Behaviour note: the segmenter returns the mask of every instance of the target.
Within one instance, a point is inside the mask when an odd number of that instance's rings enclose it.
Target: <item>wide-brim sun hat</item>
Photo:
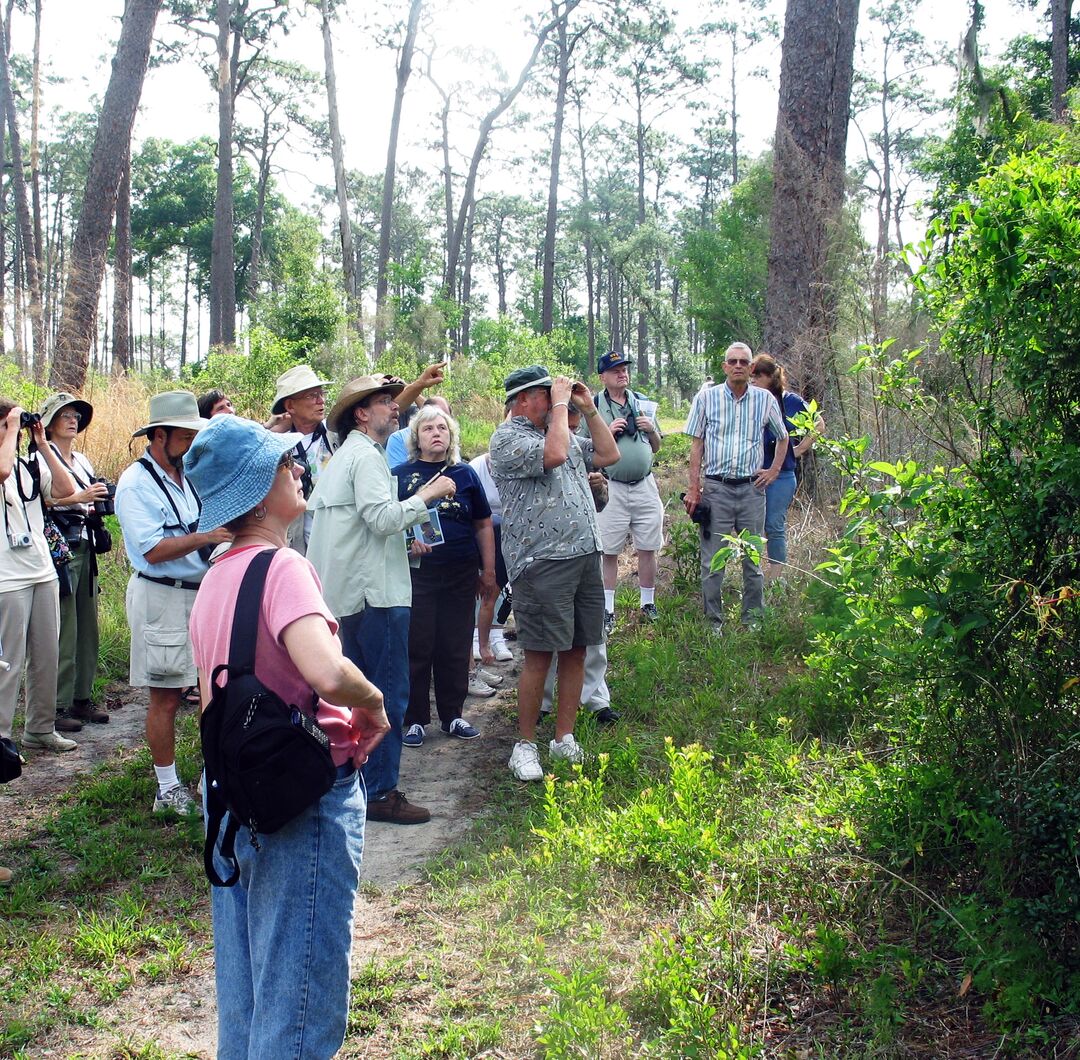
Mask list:
[[[505,395],[503,400],[508,401],[522,391],[535,387],[545,387],[550,388],[553,384],[553,380],[547,368],[542,365],[536,364],[527,367],[516,369],[507,376],[504,382]]]
[[[296,433],[272,433],[255,422],[236,416],[214,417],[199,434],[183,458],[185,472],[199,494],[202,507],[197,529],[201,533],[215,530],[255,508],[270,492],[283,455],[294,447],[299,437]]]
[[[150,419],[148,424],[133,432],[132,438],[147,434],[157,427],[169,427],[199,431],[206,427],[210,421],[200,416],[196,396],[189,391],[179,390],[153,395],[150,400]]]
[[[396,397],[405,387],[404,381],[397,377],[379,373],[353,379],[344,386],[327,418],[330,428],[340,435],[348,433],[340,423],[341,418],[350,411],[361,401],[373,394],[384,391]]]
[[[285,411],[284,401],[288,398],[317,387],[324,387],[330,385],[330,381],[319,378],[309,365],[297,365],[280,375],[276,381],[275,399],[271,409],[272,414],[280,414]]]
[[[45,401],[39,411],[43,428],[48,429],[61,410],[69,406],[73,406],[80,416],[79,427],[79,433],[85,430],[93,418],[93,407],[89,402],[67,392],[58,392],[50,395]]]

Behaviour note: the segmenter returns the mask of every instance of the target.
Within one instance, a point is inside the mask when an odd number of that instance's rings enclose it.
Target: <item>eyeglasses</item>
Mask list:
[[[77,423],[81,422],[82,417],[81,417],[80,413],[74,410],[63,410],[57,414],[57,419],[72,420]]]
[[[388,406],[395,403],[395,398],[389,395],[379,397],[369,400],[369,405],[384,405]]]
[[[750,366],[751,361],[747,359],[730,358],[726,359],[726,364],[730,366]]]

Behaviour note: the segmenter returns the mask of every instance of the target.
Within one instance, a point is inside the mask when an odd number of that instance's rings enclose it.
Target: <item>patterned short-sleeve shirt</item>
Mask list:
[[[491,439],[490,452],[491,471],[503,503],[502,548],[509,578],[512,583],[532,561],[547,559],[568,559],[600,551],[601,545],[596,523],[594,503],[588,482],[592,443],[572,436],[568,459],[557,467],[545,471],[543,464],[545,433],[524,417],[515,417],[497,427]]]

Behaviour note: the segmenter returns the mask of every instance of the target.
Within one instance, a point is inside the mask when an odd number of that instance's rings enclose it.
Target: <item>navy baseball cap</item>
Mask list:
[[[598,359],[597,366],[597,373],[602,374],[608,370],[626,365],[630,363],[627,357],[620,352],[616,351],[611,351],[604,354]]]

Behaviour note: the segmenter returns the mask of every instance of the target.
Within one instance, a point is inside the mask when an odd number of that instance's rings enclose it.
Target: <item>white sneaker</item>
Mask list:
[[[500,633],[498,636],[493,635],[490,640],[490,646],[495,656],[496,661],[503,662],[513,660],[513,654]]]
[[[571,733],[567,733],[560,741],[550,740],[549,751],[552,758],[563,759],[573,763],[581,763],[584,759],[584,752]]]
[[[472,657],[475,662],[480,662],[482,658],[480,650],[478,634],[475,631],[472,644]]]
[[[193,816],[201,813],[201,807],[196,803],[183,784],[179,784],[163,792],[159,790],[156,795],[153,807],[153,813],[166,813],[170,812],[185,816]]]
[[[537,746],[534,742],[518,741],[515,745],[509,760],[509,768],[516,778],[522,781],[539,781],[543,779],[543,770],[541,766]]]
[[[57,752],[67,752],[76,749],[78,745],[75,741],[62,736],[54,730],[46,733],[36,733],[24,732],[22,743],[23,748],[46,750]]]
[[[468,694],[475,697],[486,698],[496,694],[496,690],[482,680],[474,673],[470,675],[468,686]]]
[[[503,675],[486,670],[478,666],[473,673],[476,678],[494,688],[503,684],[504,680]]]

